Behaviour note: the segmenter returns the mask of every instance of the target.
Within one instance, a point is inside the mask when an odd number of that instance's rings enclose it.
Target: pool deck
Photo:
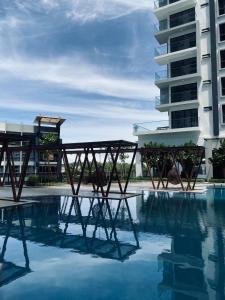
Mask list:
[[[71,189],[69,185],[65,184],[61,185],[50,186],[40,187],[24,187],[22,197],[36,196],[49,195],[71,195]],[[140,193],[144,190],[145,191],[154,191],[151,181],[138,181],[136,182],[131,182],[128,187],[128,193]],[[0,195],[4,202],[8,198],[12,198],[12,194],[10,186],[0,187]],[[194,191],[188,191],[187,193],[193,192],[197,193],[201,193],[205,192],[206,188],[209,186],[215,186],[211,183],[201,183],[197,182],[196,187]],[[178,186],[173,185],[169,184],[168,189],[160,189],[157,191],[178,192],[182,192],[182,189]],[[88,193],[92,191],[92,185],[83,185],[80,189]],[[112,183],[112,190],[119,192],[118,185]],[[218,185],[221,186],[221,184]],[[13,199],[8,199],[11,200]]]
[[[17,207],[26,205],[35,203],[37,201],[29,200],[21,200],[20,202],[16,202],[12,199],[0,199],[0,209],[12,207]]]

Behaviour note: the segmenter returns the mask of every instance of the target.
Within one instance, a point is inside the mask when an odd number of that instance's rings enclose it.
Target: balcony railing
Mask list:
[[[164,130],[168,130],[169,128],[169,121],[167,120],[160,120],[162,121],[147,122],[143,123],[139,123],[133,124],[133,130],[135,135],[141,134],[150,133],[157,130],[160,131]]]
[[[157,107],[161,105],[169,104],[169,96],[157,96],[155,99],[155,106]]]
[[[168,54],[168,46],[169,45],[165,44],[164,45],[156,47],[154,53],[155,51],[155,55],[156,57],[159,56],[163,55]]]
[[[154,3],[154,7],[155,9],[166,6],[167,5],[172,4],[172,3],[180,1],[181,0],[155,0]]]
[[[162,20],[158,23],[154,24],[153,29],[154,27],[154,33],[155,33],[169,29],[168,28],[168,20],[166,19],[164,20]]]
[[[155,81],[168,79],[169,78],[168,74],[168,70],[162,70],[155,73]]]

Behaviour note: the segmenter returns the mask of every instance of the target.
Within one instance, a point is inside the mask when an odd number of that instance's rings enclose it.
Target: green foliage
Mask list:
[[[47,133],[43,135],[40,142],[43,145],[47,145],[56,143],[58,139],[57,135],[54,133]]]
[[[185,144],[178,145],[180,146],[174,145],[172,146],[166,145],[163,143],[152,142],[152,141],[148,143],[146,143],[144,144],[144,148],[159,148],[174,147],[193,147],[197,146],[192,140],[188,140],[190,141],[183,143]]]
[[[44,176],[46,175],[41,175],[39,179],[41,184],[43,185],[52,183],[56,183],[60,182],[56,175],[55,176],[53,175],[48,176],[50,175],[48,175]]]
[[[217,149],[213,149],[212,157],[210,158],[209,159],[209,160],[213,165],[218,166],[225,167],[225,139],[224,139],[220,141],[220,147]]]
[[[191,140],[189,140],[189,141],[185,143],[182,145],[180,146],[183,147],[181,146],[186,147],[192,147],[190,146],[194,147],[197,146],[196,143],[195,143]]]
[[[164,143],[160,143],[154,142],[150,141],[152,142],[146,143],[144,144],[144,148],[163,148],[167,147]]]
[[[29,186],[36,186],[40,185],[40,180],[39,176],[34,175],[30,175],[32,176],[29,176],[26,182],[26,185]]]

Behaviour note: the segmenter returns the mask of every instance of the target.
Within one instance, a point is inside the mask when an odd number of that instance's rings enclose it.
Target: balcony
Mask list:
[[[155,14],[158,19],[161,19],[171,14],[177,13],[184,10],[194,7],[196,4],[197,0],[155,0],[154,4]]]
[[[169,96],[161,95],[162,96],[157,96],[155,99],[155,108],[161,112],[165,112],[168,111],[168,106],[170,106],[169,100]]]
[[[197,64],[191,64],[187,65],[183,64],[185,65],[171,67],[170,73],[169,75],[169,70],[167,69],[162,70],[155,73],[155,85],[156,85],[160,88],[167,87],[170,83],[174,83],[175,84],[179,83],[183,80],[191,79],[196,80],[198,80],[201,76],[198,72],[197,68]]]
[[[155,108],[159,111],[161,112],[165,112],[169,111],[170,108],[177,108],[178,106],[182,106],[182,108],[187,109],[193,107],[198,107],[199,105],[199,103],[197,99],[193,100],[186,100],[174,102],[169,100],[169,96],[157,96],[155,99]]]
[[[195,13],[191,10],[189,12],[181,14],[176,15],[176,14],[159,21],[158,23],[153,25],[154,33],[155,33],[155,37],[160,44],[164,44],[168,42],[168,38],[173,34],[180,32],[182,33],[185,30],[196,30],[196,17]]]
[[[151,122],[139,123],[133,124],[133,134],[136,136],[144,134],[147,134],[152,133],[156,131],[165,131],[169,129],[169,121],[167,120],[163,120],[159,121]]]
[[[184,49],[177,51],[169,52],[167,46],[167,44],[155,48],[155,62],[160,65],[164,65],[178,60],[182,60],[190,58],[194,56],[197,56],[197,47],[193,47]]]
[[[160,121],[151,122],[139,123],[133,124],[133,134],[134,136],[147,135],[157,135],[181,132],[181,133],[186,132],[195,132],[195,131],[199,132],[200,130],[198,126],[192,127],[194,126],[188,127],[171,128],[169,125],[169,121],[167,120],[162,120]],[[180,125],[180,120],[177,120],[177,125]],[[188,122],[188,120],[185,121]]]

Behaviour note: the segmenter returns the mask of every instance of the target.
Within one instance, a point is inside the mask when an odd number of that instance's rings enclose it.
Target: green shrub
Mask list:
[[[34,175],[30,175],[32,176],[29,176],[26,182],[26,185],[29,186],[38,186],[40,184],[40,180],[39,176]]]

